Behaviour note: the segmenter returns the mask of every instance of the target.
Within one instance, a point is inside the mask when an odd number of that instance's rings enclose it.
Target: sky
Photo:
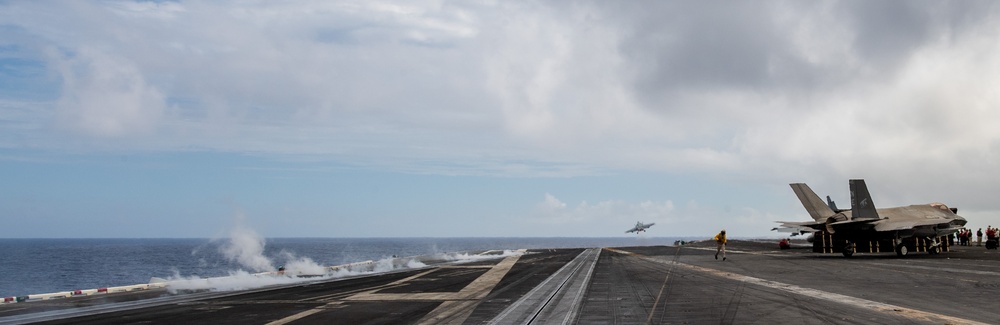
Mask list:
[[[849,207],[848,179],[865,178],[878,208],[940,201],[957,208],[972,228],[1000,224],[1000,6],[991,1],[378,1],[0,1],[0,238],[220,237],[239,224],[268,237],[618,237],[638,221],[657,223],[642,236],[710,236],[725,228],[731,237],[779,237],[774,222],[811,220],[787,184],[801,182]]]

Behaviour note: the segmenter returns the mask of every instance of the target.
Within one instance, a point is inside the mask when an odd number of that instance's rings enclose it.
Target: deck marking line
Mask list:
[[[625,254],[636,256],[651,261],[664,264],[672,264],[692,270],[738,281],[742,281],[795,294],[816,298],[888,314],[898,315],[904,317],[917,320],[936,323],[961,324],[988,324],[980,322],[903,307],[824,291],[802,287],[790,284],[757,278],[709,268],[673,261],[667,261],[659,260],[631,252],[619,251]]]
[[[475,308],[504,277],[519,259],[520,255],[505,258],[484,274],[465,287],[458,293],[462,298],[446,301],[419,320],[417,324],[462,324],[471,314]],[[455,300],[467,300],[465,301],[453,301]]]
[[[511,313],[518,309],[525,308],[531,308],[531,312],[527,312],[523,315],[533,315],[535,318],[546,304],[538,302],[545,298],[546,293],[557,294],[560,284],[553,288],[550,287],[550,283],[554,283],[560,280],[566,281],[573,275],[587,257],[587,253],[593,253],[594,249],[585,249],[572,260],[565,264],[559,269],[514,302],[487,323],[490,324],[508,324],[513,322],[506,319]],[[557,290],[551,293],[543,290]],[[539,304],[535,308],[532,304]],[[553,298],[550,294],[548,299]]]
[[[278,320],[267,323],[267,325],[283,325],[306,317],[320,312],[324,310],[329,305],[338,305],[342,302],[333,302],[326,305],[298,313]]]
[[[431,292],[409,293],[376,293],[382,289],[370,290],[344,298],[344,300],[376,300],[380,301],[397,300],[430,301],[455,300],[477,300],[486,296],[492,289],[506,274],[517,261],[520,256],[511,256],[504,259],[467,285],[460,292]],[[428,271],[396,282],[394,284],[410,281],[430,273],[432,271]]]
[[[909,268],[929,270],[948,271],[948,272],[961,273],[981,275],[996,276],[1000,276],[1000,272],[983,271],[973,270],[966,270],[953,268],[937,267],[933,267],[913,265],[898,264],[876,263],[869,263],[873,265],[895,267]]]
[[[600,256],[600,249],[595,254],[597,255],[590,264],[586,275],[582,282],[582,283],[572,304],[573,308],[570,309],[570,312],[565,315],[562,324],[570,324],[576,317],[580,308],[585,291],[589,286],[590,280],[596,267],[597,262]]]
[[[411,293],[375,293],[388,287],[394,287],[427,275],[438,269],[434,268],[394,282],[363,291],[348,297],[308,310],[268,323],[268,325],[283,325],[329,309],[330,305],[341,304],[345,301],[384,301],[399,300],[422,301],[445,301],[418,323],[429,323],[440,324],[444,320],[449,320],[443,323],[461,323],[470,315],[474,308],[506,274],[519,259],[521,255],[516,255],[505,258],[458,292],[451,292],[437,293],[433,292]]]

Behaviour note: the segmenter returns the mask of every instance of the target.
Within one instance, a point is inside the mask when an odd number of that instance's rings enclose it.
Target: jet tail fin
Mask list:
[[[836,212],[829,207],[809,186],[803,183],[794,183],[790,185],[800,201],[813,219],[817,221],[825,221],[827,218],[836,214]]]
[[[830,208],[835,212],[839,210],[836,205],[834,201],[829,197],[831,196],[826,196],[827,203]]]
[[[863,179],[851,179],[849,183],[851,195],[851,200],[852,220],[865,219],[880,219],[873,202],[871,196]]]

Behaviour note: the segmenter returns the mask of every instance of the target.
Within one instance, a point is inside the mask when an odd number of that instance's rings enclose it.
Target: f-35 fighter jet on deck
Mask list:
[[[829,197],[826,203],[804,183],[789,184],[814,221],[810,222],[791,222],[777,221],[782,224],[773,230],[802,234],[807,233],[818,233],[823,231],[836,237],[845,240],[843,254],[848,257],[854,254],[855,243],[865,241],[873,241],[891,239],[896,253],[900,256],[907,255],[907,248],[902,239],[912,237],[926,238],[931,244],[926,251],[934,255],[941,251],[940,237],[950,235],[965,225],[967,221],[957,214],[957,209],[948,207],[941,203],[935,203],[876,209],[863,178],[849,180],[851,195],[851,210],[839,210]]]

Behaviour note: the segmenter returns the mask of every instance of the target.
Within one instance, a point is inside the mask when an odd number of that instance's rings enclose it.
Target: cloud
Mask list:
[[[576,223],[590,223],[611,220],[617,221],[628,220],[634,220],[669,222],[669,218],[675,209],[672,201],[668,200],[661,202],[647,201],[632,203],[619,200],[613,200],[603,201],[593,204],[583,201],[572,208],[551,194],[546,193],[542,202],[537,205],[533,220],[540,223],[562,225]]]
[[[35,110],[52,114],[11,114],[10,124],[38,127],[4,132],[2,145],[64,150],[69,138],[75,151],[106,147],[108,139],[139,137],[143,140],[119,144],[123,150],[248,152],[273,157],[333,161],[404,172],[457,175],[574,176],[630,171],[693,173],[722,177],[779,180],[810,178],[835,179],[881,174],[891,183],[913,182],[913,175],[930,175],[925,185],[956,178],[970,181],[979,192],[1000,179],[995,169],[998,138],[996,123],[998,60],[996,7],[985,3],[837,2],[730,4],[671,2],[476,3],[363,1],[318,4],[310,2],[248,3],[130,2],[6,3],[0,15],[20,36],[7,42],[21,51],[37,50],[46,67],[63,82],[56,102],[21,101],[0,109],[10,112]]]
[[[654,201],[648,200],[631,202],[626,200],[609,200],[592,203],[584,201],[574,204],[568,204],[547,192],[525,221],[538,236],[553,236],[551,229],[559,229],[558,233],[579,236],[611,236],[622,235],[637,221],[648,223],[654,222],[655,226],[649,230],[649,236],[688,236],[700,234],[710,234],[722,229],[730,229],[739,237],[754,237],[775,235],[767,231],[778,220],[795,220],[796,216],[783,215],[755,207],[744,206],[735,203],[718,206],[693,200],[678,204],[671,200]]]
[[[431,2],[378,1],[190,2],[6,2],[0,6],[0,86],[0,114],[0,150],[83,153],[114,151],[164,154],[198,152],[250,154],[270,161],[357,166],[372,170],[417,174],[531,178],[565,178],[635,174],[686,178],[679,184],[664,184],[666,194],[700,181],[719,187],[718,199],[694,201],[671,195],[646,207],[636,198],[561,201],[553,195],[524,203],[531,223],[552,226],[611,228],[641,220],[689,225],[718,220],[761,220],[801,211],[792,197],[781,207],[751,208],[730,187],[808,182],[820,193],[844,194],[847,178],[866,178],[880,207],[940,200],[981,217],[999,209],[995,200],[1000,146],[998,103],[1000,8],[990,2],[805,2],[729,3],[665,1],[619,2]],[[770,202],[772,198],[755,192],[753,199]],[[706,224],[707,234],[726,224]]]
[[[998,62],[980,57],[985,53],[997,53],[1000,49],[994,42],[985,41],[997,37],[995,29],[985,28],[970,31],[958,38],[943,37],[928,43],[899,62],[899,71],[890,78],[846,84],[817,101],[814,109],[806,114],[790,111],[788,115],[773,115],[774,128],[760,125],[749,129],[739,143],[741,152],[752,161],[776,161],[780,167],[796,162],[814,169],[822,169],[837,177],[855,177],[866,175],[878,175],[896,184],[907,183],[930,187],[958,181],[983,189],[998,180],[998,174],[989,171],[997,160],[995,154],[1000,134],[985,121],[1000,121],[1000,114],[990,109],[1000,98],[985,89],[997,86],[996,72],[1000,72]]]
[[[99,138],[154,134],[166,108],[164,95],[160,91],[146,83],[142,74],[129,60],[122,58],[115,58],[90,48],[79,48],[76,53],[61,55],[54,60],[63,79],[62,94],[57,106],[56,122],[65,128]]]

